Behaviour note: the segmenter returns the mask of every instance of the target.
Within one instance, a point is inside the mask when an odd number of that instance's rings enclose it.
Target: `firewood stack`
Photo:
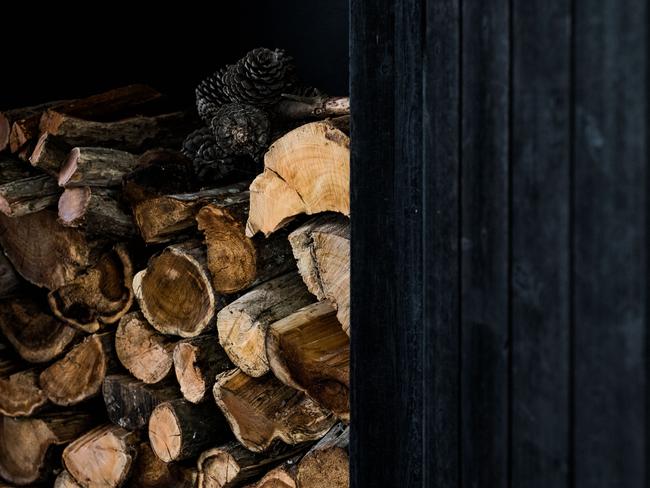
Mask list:
[[[10,486],[103,487],[348,487],[349,359],[349,99],[325,95],[299,82],[292,60],[284,51],[259,48],[205,79],[196,90],[197,110],[178,110],[155,89],[137,84],[76,100],[66,100],[0,113],[0,387],[0,477]]]

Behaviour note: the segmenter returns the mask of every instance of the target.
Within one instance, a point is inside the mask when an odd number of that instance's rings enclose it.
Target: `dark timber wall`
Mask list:
[[[648,129],[649,11],[645,0],[351,0],[351,89],[353,100],[352,237],[353,404],[352,487],[523,488],[649,487],[648,400],[648,249]]]

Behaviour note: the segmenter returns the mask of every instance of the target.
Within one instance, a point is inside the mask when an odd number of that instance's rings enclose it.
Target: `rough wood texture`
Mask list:
[[[350,114],[350,101],[349,97],[328,97],[324,96],[308,97],[303,97],[292,95],[283,95],[283,99],[274,108],[275,113],[280,117],[286,119],[299,119],[322,118],[346,116]]]
[[[136,274],[133,281],[135,294],[144,316],[152,326],[162,333],[187,337],[197,336],[214,324],[217,304],[217,299],[213,291],[206,264],[205,250],[199,241],[190,241],[185,243],[167,247],[162,253],[151,258],[146,269]]]
[[[349,338],[342,330],[336,318],[336,311],[329,302],[323,301],[303,308],[271,325],[267,333],[266,344],[267,357],[273,374],[285,384],[306,393],[324,407],[330,410],[342,420],[349,421],[349,390],[350,386],[349,375],[349,357],[350,351]]]
[[[185,230],[195,227],[195,217],[199,209],[204,205],[211,202],[236,202],[243,199],[248,200],[248,192],[244,191],[249,183],[243,182],[221,188],[210,189],[192,193],[156,196],[134,203],[133,208],[133,214],[141,235],[147,244],[167,242],[174,239]]]
[[[159,404],[151,414],[148,430],[151,447],[158,457],[165,462],[179,461],[197,456],[202,451],[211,445],[227,442],[232,436],[224,419],[212,401],[199,404],[194,404],[182,399],[178,399]]]
[[[38,371],[34,369],[26,369],[18,362],[9,358],[0,358],[0,414],[10,417],[28,416],[32,415],[47,404],[47,397],[38,384]]]
[[[198,488],[233,488],[241,485],[247,481],[258,477],[269,469],[289,458],[293,457],[305,447],[303,446],[288,446],[280,444],[275,445],[265,453],[253,453],[237,442],[231,442],[221,447],[213,448],[203,452],[199,458],[197,463],[199,471]]]
[[[249,237],[260,231],[268,235],[285,225],[296,216],[302,213],[311,214],[328,211],[338,212],[349,216],[349,137],[328,122],[315,122],[299,127],[274,142],[265,156],[265,171],[252,182],[250,189],[251,193],[250,210],[246,231]]]
[[[138,447],[136,463],[133,469],[133,473],[127,485],[129,488],[192,488],[196,487],[198,473],[196,468],[172,463],[165,463],[156,456],[148,442],[142,442]]]
[[[21,281],[12,264],[3,253],[0,253],[0,298],[6,298],[14,294],[21,286]]]
[[[337,317],[345,332],[349,335],[350,305],[350,232],[348,219],[340,216],[324,216],[312,220],[290,233],[289,238],[298,267],[300,273],[309,291],[320,300],[330,300],[337,309]]]
[[[300,455],[267,472],[258,482],[246,486],[245,488],[298,488],[296,476],[297,467],[296,464],[300,458]]]
[[[115,362],[113,358],[113,333],[108,333],[90,335],[82,342],[74,347],[61,359],[50,366],[42,372],[39,379],[41,387],[51,402],[55,404],[64,406],[73,405],[99,394],[105,377],[114,366]]]
[[[128,152],[100,147],[75,147],[70,152],[59,169],[58,184],[67,187],[82,187],[89,186],[112,187],[121,185],[123,177],[138,167],[138,157]]]
[[[0,214],[0,243],[15,269],[28,281],[38,286],[54,290],[73,280],[79,273],[92,264],[98,257],[96,245],[86,240],[83,234],[75,229],[67,228],[58,223],[56,213],[48,210],[44,210],[36,213],[13,218]]]
[[[82,488],[80,484],[78,484],[74,478],[67,470],[63,470],[57,477],[54,483],[54,488]]]
[[[59,138],[45,132],[39,138],[29,159],[32,166],[36,167],[46,172],[56,178],[58,178],[60,167],[67,158],[72,148]]]
[[[118,243],[113,249],[103,255],[96,264],[79,275],[73,280],[48,294],[49,305],[55,316],[69,324],[86,332],[96,332],[101,329],[102,325],[116,323],[130,308],[133,302],[133,293],[132,289],[133,271],[131,261],[125,246]]]
[[[212,333],[193,338],[185,339],[177,343],[173,353],[173,360],[176,377],[183,395],[185,399],[193,403],[200,403],[211,391],[217,374],[233,368],[232,364],[224,350],[218,343],[217,339]]]
[[[349,476],[349,457],[348,453],[349,439],[349,429],[339,424],[333,428],[330,432],[309,451],[299,463],[297,469],[297,480],[299,488],[346,488],[350,487]]]
[[[241,291],[280,275],[290,270],[295,266],[285,232],[279,232],[267,239],[257,236],[249,239],[244,232],[249,209],[249,196],[246,192],[231,201],[207,204],[199,211],[196,218],[199,230],[203,231],[207,252],[207,264],[211,273],[213,286],[217,293],[230,294]]]
[[[265,342],[267,330],[271,323],[287,316],[301,308],[313,302],[313,296],[309,294],[297,272],[292,272],[260,285],[222,309],[218,314],[217,325],[220,343],[233,363],[250,376],[258,377],[263,375],[269,371],[269,364],[266,355]]]
[[[16,122],[22,121],[22,125],[30,125],[30,131],[34,133],[38,131],[38,126],[41,114],[46,110],[51,107],[64,103],[63,101],[48,102],[35,106],[12,109],[0,112],[0,152],[4,151],[9,145],[12,126]]]
[[[54,457],[52,451],[58,446],[68,443],[93,426],[92,416],[87,413],[75,412],[54,412],[47,414],[43,414],[37,417],[19,418],[0,417],[0,477],[18,485],[28,485],[32,483],[47,481],[52,475]]]
[[[5,215],[12,217],[17,217],[37,212],[53,205],[57,202],[60,194],[60,190],[57,186],[55,181],[50,175],[38,175],[20,179],[5,183],[0,185],[0,211]]]
[[[323,436],[335,423],[334,417],[304,394],[283,384],[271,374],[258,378],[253,378],[237,369],[220,374],[217,378],[213,391],[215,399],[225,416],[236,438],[248,449],[255,452],[264,451],[277,439],[287,444],[294,445],[303,442],[316,440]]]
[[[139,442],[137,434],[113,425],[105,425],[92,430],[76,440],[66,447],[63,453],[63,460],[66,468],[83,488],[103,487],[108,488],[116,488],[121,486],[128,478],[134,463]]]
[[[126,212],[119,201],[120,196],[117,191],[104,188],[77,187],[73,188],[66,188],[58,200],[58,212],[59,220],[65,227],[79,227],[89,236],[111,236],[115,238],[128,239],[135,236],[137,232],[131,215]]]
[[[118,358],[124,367],[134,376],[145,383],[152,384],[161,381],[171,373],[173,365],[173,356],[176,340],[160,333],[150,326],[141,313],[137,311],[128,314],[121,318],[115,335],[115,347]]]
[[[137,430],[146,427],[152,412],[158,404],[181,397],[177,385],[170,382],[162,382],[154,385],[146,384],[126,374],[112,374],[105,377],[102,388],[103,397],[109,419],[115,424],[128,430]]]

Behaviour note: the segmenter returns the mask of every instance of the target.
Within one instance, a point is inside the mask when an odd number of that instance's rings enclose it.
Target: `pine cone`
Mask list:
[[[272,105],[278,102],[282,93],[291,92],[293,87],[296,83],[295,69],[292,58],[286,54],[284,50],[276,49],[258,48],[249,52],[234,65],[230,66],[221,79],[223,91],[230,101],[253,105],[260,105],[265,106]]]
[[[202,127],[190,133],[185,139],[182,144],[181,153],[190,159],[194,159],[202,145],[207,141],[214,141],[214,136],[211,129],[208,127]]]
[[[211,119],[218,108],[225,103],[227,103],[228,99],[224,92],[223,79],[224,75],[231,66],[227,66],[217,71],[210,76],[201,81],[195,91],[196,97],[196,105],[199,116],[208,124]]]
[[[231,103],[222,106],[216,113],[211,122],[211,126],[216,143],[223,153],[232,156],[248,155],[254,159],[259,159],[268,148],[270,133],[270,122],[266,112],[254,106],[236,103]]]

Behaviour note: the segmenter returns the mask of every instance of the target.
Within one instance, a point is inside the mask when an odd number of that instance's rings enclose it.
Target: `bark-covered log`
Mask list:
[[[123,177],[138,167],[138,158],[129,152],[100,147],[75,147],[70,152],[60,168],[58,176],[58,185],[68,187],[82,187],[89,186],[110,187],[121,186]]]
[[[178,386],[170,382],[164,382],[153,385],[146,384],[126,374],[112,374],[105,377],[102,389],[103,397],[109,419],[115,424],[128,430],[136,430],[146,427],[149,421],[151,414],[156,406],[164,402],[181,397]]]
[[[197,483],[198,473],[197,469],[192,466],[186,466],[175,463],[165,463],[156,456],[148,442],[142,442],[138,447],[136,463],[133,469],[133,473],[127,485],[129,488],[195,488]]]
[[[266,355],[265,341],[267,330],[270,324],[293,313],[303,307],[313,302],[313,297],[307,290],[297,272],[291,272],[260,285],[239,298],[222,309],[218,314],[217,325],[220,343],[233,363],[245,373],[254,377],[259,377],[269,372],[269,364]]]
[[[53,468],[56,462],[54,454],[56,447],[68,443],[93,426],[92,414],[80,412],[52,412],[47,414],[42,414],[37,417],[20,418],[0,417],[0,476],[6,480],[21,486],[39,482],[44,482],[52,477]]]
[[[47,397],[38,384],[38,370],[27,367],[18,360],[8,355],[3,355],[0,359],[0,414],[6,416],[11,417],[28,416],[32,415],[46,405],[47,401]]]
[[[67,470],[63,470],[57,477],[54,484],[54,488],[82,488],[80,484],[78,484],[74,478]]]
[[[72,281],[49,293],[48,298],[49,305],[55,316],[79,329],[90,333],[99,331],[103,324],[111,324],[115,323],[128,312],[133,302],[133,291],[132,286],[133,270],[130,258],[125,246],[121,244],[116,244],[113,249],[103,254],[97,263],[80,274]]]
[[[24,126],[28,127],[28,131],[35,133],[38,131],[38,127],[41,115],[45,110],[68,101],[52,101],[35,106],[12,109],[0,112],[0,152],[4,151],[10,144],[10,140],[11,130],[14,123],[19,122]]]
[[[325,410],[304,394],[283,384],[271,374],[258,378],[253,378],[237,369],[220,374],[217,378],[213,391],[215,399],[225,416],[236,438],[248,449],[255,452],[265,451],[276,439],[288,444],[294,445],[321,438],[335,423],[335,418],[331,413]]]
[[[12,295],[20,288],[22,283],[12,264],[4,254],[0,252],[0,299],[6,298]]]
[[[29,159],[29,161],[33,166],[42,170],[55,178],[58,178],[60,168],[65,160],[67,159],[72,147],[59,138],[45,132],[39,138]]]
[[[34,213],[49,207],[55,205],[59,198],[61,191],[56,182],[50,175],[39,175],[20,179],[5,183],[0,185],[0,211],[5,215],[12,217],[16,217]]]
[[[136,311],[126,315],[121,319],[116,332],[115,341],[116,352],[119,360],[126,369],[138,379],[149,384],[158,383],[171,373],[173,365],[173,356],[176,340],[160,333],[152,328],[140,312]]]
[[[160,254],[151,258],[146,269],[136,274],[133,281],[133,288],[143,314],[150,324],[162,333],[184,337],[193,337],[199,335],[214,324],[218,304],[206,266],[205,249],[199,241],[189,241],[182,244],[169,246]]]
[[[303,308],[271,325],[266,338],[266,349],[271,369],[276,377],[289,386],[306,393],[321,405],[330,410],[343,420],[349,421],[349,337],[343,332],[335,315],[336,311],[329,302],[323,301]]]
[[[266,239],[259,236],[248,238],[245,233],[245,226],[249,211],[249,195],[247,191],[238,197],[228,201],[211,203],[201,208],[196,217],[199,230],[203,231],[207,252],[207,264],[211,273],[213,286],[217,293],[230,294],[239,292],[287,272],[295,267],[288,242],[286,233],[280,232]]]
[[[265,171],[252,182],[250,189],[251,193],[250,212],[247,224],[247,235],[252,236],[260,231],[268,235],[287,224],[296,216],[303,213],[310,214],[331,211],[349,215],[349,137],[326,121],[307,124],[292,131],[275,141],[265,156]]]
[[[151,445],[153,450],[159,458],[165,462],[178,461],[194,457],[211,445],[227,442],[232,436],[226,422],[213,402],[204,402],[200,404],[194,404],[182,399],[178,399],[159,404],[154,410],[150,418],[148,432]]]
[[[211,391],[217,374],[233,368],[233,365],[213,334],[207,334],[200,336],[182,340],[176,344],[173,354],[173,360],[176,377],[183,395],[185,399],[193,403],[200,403]]]
[[[63,460],[66,468],[83,488],[101,487],[106,488],[116,488],[122,486],[130,475],[137,453],[139,442],[137,434],[113,425],[105,425],[92,430],[76,440],[66,447],[63,453]]]
[[[50,366],[41,373],[39,381],[44,392],[52,403],[63,406],[75,405],[100,393],[104,378],[114,369],[116,361],[113,357],[113,333],[108,333],[90,335],[83,341],[70,350],[64,357]]]
[[[304,97],[286,94],[280,102],[274,106],[274,112],[279,118],[292,120],[299,119],[324,119],[324,118],[345,116],[350,114],[350,97],[326,97],[322,96],[308,97]]]
[[[298,465],[297,472],[298,487],[303,488],[349,488],[349,457],[348,453],[349,437],[349,428],[338,424],[304,456]]]

